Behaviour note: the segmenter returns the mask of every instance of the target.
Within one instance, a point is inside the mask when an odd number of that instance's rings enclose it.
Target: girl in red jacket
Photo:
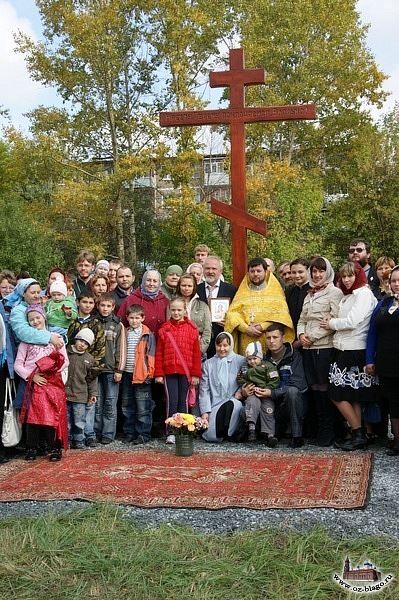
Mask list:
[[[167,404],[167,418],[178,412],[188,413],[187,397],[190,384],[198,385],[201,374],[201,356],[199,340],[199,332],[197,326],[185,316],[185,301],[181,298],[175,298],[170,302],[169,307],[171,318],[159,330],[155,361],[155,382],[165,385]],[[168,434],[166,443],[171,444],[175,443],[175,435]]]

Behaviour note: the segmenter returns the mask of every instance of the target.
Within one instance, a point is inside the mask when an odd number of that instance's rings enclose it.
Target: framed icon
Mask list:
[[[230,303],[230,298],[222,297],[215,298],[211,298],[209,302],[211,317],[212,322],[219,322],[224,321],[226,313],[229,307]]]

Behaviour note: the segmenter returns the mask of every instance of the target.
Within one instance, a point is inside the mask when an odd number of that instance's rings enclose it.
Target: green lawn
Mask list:
[[[156,529],[143,529],[112,506],[99,505],[61,515],[50,515],[34,518],[0,520],[0,600],[72,600],[83,599],[122,600],[176,600],[189,599],[248,600],[260,599],[295,600],[361,598],[371,595],[344,592],[333,580],[334,573],[341,575],[344,558],[349,554],[352,564],[362,564],[367,557],[385,574],[396,575],[399,562],[399,543],[386,538],[336,540],[320,529],[314,529],[305,534],[282,533],[274,529],[230,535],[203,535],[183,528],[166,525]],[[372,598],[399,598],[399,584],[395,580]]]

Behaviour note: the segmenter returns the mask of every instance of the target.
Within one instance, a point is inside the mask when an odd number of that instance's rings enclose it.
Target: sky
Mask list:
[[[30,80],[22,55],[14,53],[14,46],[13,33],[20,29],[37,41],[41,39],[41,25],[37,9],[34,0],[0,0],[0,107],[9,109],[12,122],[15,126],[27,129],[29,123],[23,114],[41,104],[46,105],[52,105],[56,103],[56,95],[53,90],[44,88],[38,83]],[[399,0],[358,0],[357,5],[363,24],[370,24],[367,43],[379,67],[389,78],[385,83],[384,88],[392,94],[384,106],[383,112],[390,110],[399,99]],[[374,117],[380,116],[375,112]]]

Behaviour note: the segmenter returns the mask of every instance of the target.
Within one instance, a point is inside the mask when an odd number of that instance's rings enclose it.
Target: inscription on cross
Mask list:
[[[251,215],[246,210],[246,183],[245,124],[253,122],[316,119],[316,110],[314,104],[283,106],[245,107],[245,86],[265,83],[265,69],[245,69],[243,49],[230,49],[229,60],[230,71],[210,72],[210,87],[230,87],[230,105],[228,109],[193,111],[160,112],[160,126],[184,126],[222,124],[230,124],[231,158],[231,206],[212,198],[211,203],[212,212],[231,221],[232,237],[233,282],[238,286],[246,272],[247,262],[247,229],[266,236],[266,222]]]

